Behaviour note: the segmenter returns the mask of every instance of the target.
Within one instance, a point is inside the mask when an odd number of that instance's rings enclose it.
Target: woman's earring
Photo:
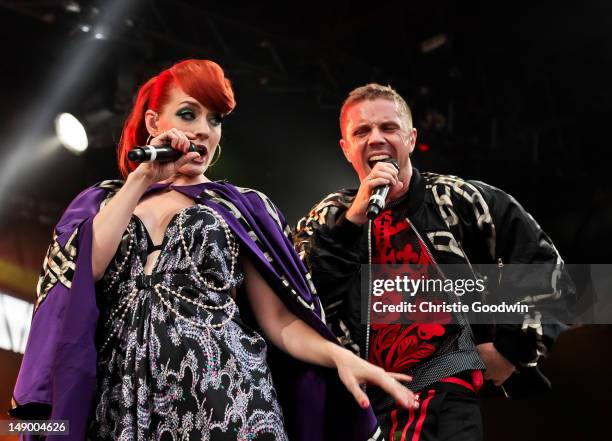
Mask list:
[[[151,139],[152,139],[152,135],[149,135],[146,141],[145,145],[148,145],[146,146],[151,145],[149,144]]]
[[[221,144],[218,144],[217,147],[215,154],[215,155],[208,166],[209,167],[211,167],[217,163],[220,158],[222,150]]]

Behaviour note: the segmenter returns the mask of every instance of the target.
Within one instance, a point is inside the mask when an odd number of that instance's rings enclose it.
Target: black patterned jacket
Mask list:
[[[499,189],[478,181],[466,181],[454,176],[422,173],[414,169],[407,195],[387,206],[402,211],[402,217],[407,217],[438,264],[466,264],[478,274],[478,264],[496,264],[498,273],[489,278],[488,291],[500,289],[497,282],[503,279],[504,265],[510,263],[536,263],[550,265],[550,271],[539,274],[538,280],[529,282],[533,290],[526,296],[524,287],[512,300],[530,303],[535,314],[526,315],[524,324],[473,325],[469,337],[476,344],[492,341],[496,348],[519,369],[536,366],[565,326],[550,317],[550,311],[557,311],[561,317],[574,293],[573,285],[564,268],[563,261],[550,239],[535,221],[514,198]],[[326,197],[298,222],[294,236],[294,242],[298,252],[311,271],[312,279],[324,306],[328,324],[346,347],[365,357],[366,326],[361,321],[361,264],[368,264],[367,230],[369,225],[357,226],[344,218],[346,210],[352,202],[357,190],[341,190]],[[409,373],[415,376],[434,371],[436,379],[426,374],[428,384],[457,372],[450,366],[442,367],[434,362],[427,369]],[[463,346],[456,347],[456,352],[464,355],[474,350],[474,344],[467,344],[464,338]],[[535,310],[544,305],[547,316],[545,321]],[[462,363],[474,364],[473,359],[463,358]],[[416,390],[427,385],[423,384],[412,388]]]

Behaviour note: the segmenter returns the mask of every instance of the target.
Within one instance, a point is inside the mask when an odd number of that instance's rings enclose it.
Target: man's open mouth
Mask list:
[[[392,158],[390,155],[386,154],[375,154],[377,155],[370,156],[368,159],[368,164],[371,169],[372,169],[377,162],[386,161]]]

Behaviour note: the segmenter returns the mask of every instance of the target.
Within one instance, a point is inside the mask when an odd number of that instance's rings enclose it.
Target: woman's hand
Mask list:
[[[106,206],[94,217],[93,226],[92,259],[92,274],[95,281],[100,279],[114,256],[121,240],[123,233],[126,229],[136,206],[149,185],[162,181],[168,183],[174,180],[179,169],[185,164],[199,156],[198,152],[191,152],[187,153],[190,143],[188,135],[193,136],[192,134],[182,132],[176,129],[172,129],[152,139],[150,144],[155,146],[168,145],[184,153],[178,160],[169,163],[147,162],[140,164],[127,178],[125,184]]]
[[[245,254],[240,258],[245,276],[245,286],[248,298],[258,323],[270,341],[282,350],[300,360],[310,363],[337,369],[340,379],[355,398],[361,407],[366,408],[370,405],[367,396],[359,386],[363,383],[370,383],[380,387],[391,395],[402,406],[408,408],[418,408],[418,402],[415,394],[398,382],[401,381],[409,382],[413,379],[406,374],[390,373],[363,360],[337,343],[325,339],[312,328],[289,311]]]
[[[408,382],[412,381],[412,377],[405,374],[387,372],[383,369],[367,362],[346,349],[337,346],[332,357],[335,363],[340,379],[351,393],[362,408],[367,408],[370,404],[367,396],[359,385],[367,383],[376,385],[384,390],[392,396],[398,404],[407,409],[411,408],[415,409],[419,407],[418,399],[414,393],[400,383],[399,381],[403,381]]]
[[[164,132],[149,141],[149,145],[156,146],[169,145],[174,149],[183,152],[183,156],[172,162],[158,162],[154,161],[141,163],[132,173],[136,173],[145,177],[150,183],[154,183],[162,181],[172,181],[180,168],[187,163],[198,157],[200,153],[194,152],[188,152],[191,142],[186,133],[174,128]]]

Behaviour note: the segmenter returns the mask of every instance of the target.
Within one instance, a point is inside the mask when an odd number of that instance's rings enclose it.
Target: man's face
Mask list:
[[[361,181],[367,177],[376,162],[383,159],[392,158],[396,160],[400,168],[399,179],[405,181],[410,174],[410,154],[414,149],[416,138],[416,130],[410,126],[406,116],[402,114],[399,108],[393,100],[382,98],[367,100],[351,105],[347,111],[344,126],[344,136],[340,144],[347,159],[353,166]]]

